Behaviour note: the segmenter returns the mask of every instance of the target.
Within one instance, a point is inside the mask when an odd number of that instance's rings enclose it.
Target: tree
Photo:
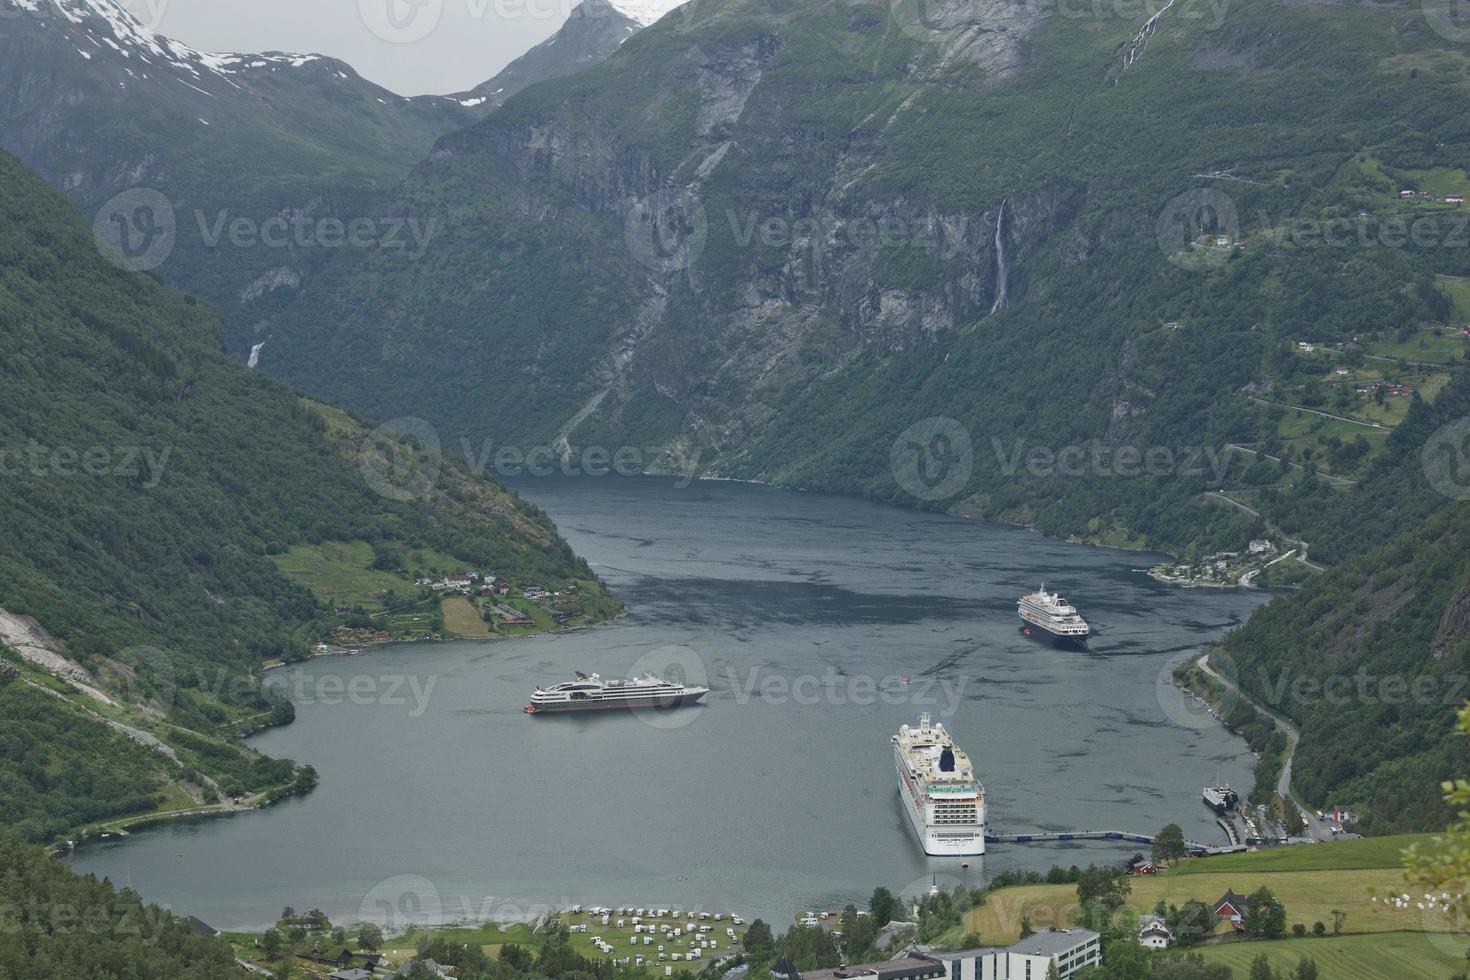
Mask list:
[[[1314,960],[1309,958],[1306,958],[1299,961],[1293,975],[1295,980],[1318,980],[1318,970]]]
[[[280,954],[283,945],[281,933],[276,928],[269,928],[262,936],[262,949],[267,959],[274,959]]]
[[[503,964],[518,972],[527,972],[533,964],[534,958],[528,949],[517,944],[508,944],[500,950],[499,961]]]
[[[1333,909],[1330,913],[1332,917],[1332,930],[1334,935],[1340,935],[1347,916],[1345,911],[1337,909]]]
[[[293,907],[288,905],[283,908],[281,915],[278,921],[284,923],[290,924],[296,917],[296,912]]]
[[[384,937],[381,927],[374,923],[363,923],[359,929],[358,936],[360,945],[369,952],[375,952],[383,947]]]
[[[775,941],[771,929],[762,919],[758,918],[752,921],[744,937],[744,947],[753,954],[773,948]]]
[[[1110,980],[1136,980],[1150,976],[1152,953],[1138,944],[1131,935],[1123,935],[1105,942],[1102,959],[1102,976]]]
[[[1176,944],[1183,946],[1194,945],[1212,933],[1216,927],[1217,921],[1212,909],[1203,902],[1196,900],[1189,900],[1180,908],[1171,908],[1165,918],[1166,925],[1175,938]]]
[[[1263,939],[1275,939],[1283,937],[1286,930],[1286,913],[1284,907],[1274,896],[1270,889],[1263,886],[1250,896],[1248,902],[1248,910],[1244,919],[1244,926],[1247,937]]]
[[[1208,964],[1200,953],[1191,953],[1184,956],[1169,957],[1157,960],[1153,967],[1153,980],[1231,980],[1232,972],[1229,966],[1218,963]]]
[[[1312,928],[1312,932],[1314,936],[1320,937],[1326,935],[1326,928],[1323,922],[1319,920],[1314,923]]]
[[[1119,908],[1131,892],[1131,884],[1124,873],[1119,870],[1107,867],[1092,865],[1082,872],[1077,885],[1077,895],[1080,903],[1099,902],[1111,909]]]
[[[1182,828],[1174,823],[1169,823],[1158,832],[1152,847],[1152,859],[1155,864],[1174,862],[1186,856],[1188,852]]]
[[[1047,973],[1046,980],[1061,980],[1056,960],[1055,959],[1050,962]]]
[[[1268,957],[1264,954],[1260,954],[1253,959],[1249,975],[1250,980],[1276,980],[1276,975],[1270,964]]]
[[[875,923],[881,928],[894,919],[898,904],[897,900],[890,890],[880,886],[874,890],[869,902],[869,912]]]

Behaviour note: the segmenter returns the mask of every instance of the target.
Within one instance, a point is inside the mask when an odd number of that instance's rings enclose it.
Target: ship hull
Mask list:
[[[1046,626],[1031,621],[1021,616],[1021,631],[1027,635],[1055,646],[1076,649],[1088,649],[1088,640],[1091,632],[1084,634],[1061,634],[1054,632]]]
[[[923,805],[914,796],[908,781],[900,771],[899,778],[899,792],[901,804],[909,819],[910,824],[927,856],[972,856],[983,855],[985,851],[984,821],[979,826],[947,825],[942,829],[928,826],[925,821]]]
[[[708,692],[702,691],[675,695],[658,695],[636,698],[604,699],[528,704],[524,710],[530,714],[548,714],[631,711],[636,710],[667,710],[696,705]]]

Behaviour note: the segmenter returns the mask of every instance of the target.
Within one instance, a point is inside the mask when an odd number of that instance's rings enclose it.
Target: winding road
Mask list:
[[[1289,745],[1276,787],[1276,794],[1297,808],[1306,818],[1307,834],[1314,843],[1333,840],[1334,836],[1328,823],[1316,817],[1313,811],[1297,798],[1291,788],[1291,781],[1294,757],[1300,741],[1300,735],[1293,725],[1255,700],[1239,688],[1237,684],[1216,672],[1208,663],[1209,654],[1205,653],[1196,661],[1200,669],[1273,723],[1287,735]]]

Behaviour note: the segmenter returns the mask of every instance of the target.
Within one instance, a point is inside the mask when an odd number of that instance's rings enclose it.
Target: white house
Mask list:
[[[1168,948],[1173,942],[1173,936],[1162,919],[1156,916],[1148,915],[1140,918],[1140,926],[1138,936],[1139,945],[1158,950]]]

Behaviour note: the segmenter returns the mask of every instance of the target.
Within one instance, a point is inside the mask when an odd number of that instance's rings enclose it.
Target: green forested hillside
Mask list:
[[[392,216],[378,210],[370,195],[390,187],[429,151],[436,137],[471,122],[478,113],[450,97],[404,98],[364,79],[342,61],[318,55],[264,54],[210,55],[151,33],[164,11],[120,0],[0,0],[0,143],[70,196],[89,220],[131,219],[133,206],[145,204],[151,228],[168,229],[170,247],[141,263],[168,282],[213,302],[238,329],[228,338],[242,354],[248,350],[257,308],[277,304],[330,249],[349,246],[331,235],[332,222],[370,221],[372,232],[353,236],[357,248],[383,245]]]
[[[307,294],[263,324],[263,366],[321,394],[384,417],[409,412],[434,419],[452,439],[652,447],[655,466],[697,469],[1028,521],[1049,532],[1193,552],[1239,547],[1267,529],[1244,509],[1200,494],[1220,490],[1315,545],[1313,517],[1364,475],[1416,395],[1430,401],[1465,358],[1447,275],[1470,272],[1463,207],[1400,200],[1399,190],[1466,184],[1465,52],[1429,28],[1417,4],[1300,5],[1248,0],[1215,17],[1171,9],[1140,49],[1141,15],[1045,16],[1029,5],[983,5],[978,28],[958,13],[915,28],[896,6],[852,0],[730,0],[696,5],[632,38],[600,68],[526,89],[479,125],[444,138],[387,206],[443,229],[418,262],[364,253],[335,255]],[[941,494],[916,494],[895,471],[894,451],[911,425],[933,417],[958,420],[969,441],[964,478]],[[1026,460],[1072,448],[1097,456],[1075,472]],[[1163,461],[1142,474],[1126,460],[1153,452]]]
[[[1303,736],[1293,768],[1294,785],[1305,799],[1319,806],[1340,803],[1361,811],[1367,832],[1384,833],[1441,828],[1454,816],[1442,800],[1441,783],[1470,770],[1470,745],[1453,735],[1456,711],[1470,698],[1470,505],[1460,502],[1444,507],[1419,528],[1312,581],[1303,593],[1262,606],[1224,645],[1243,688],[1299,725]]]
[[[299,544],[362,540],[383,551],[421,547],[520,582],[592,578],[544,516],[495,483],[468,477],[450,460],[419,495],[384,493],[359,465],[393,451],[391,437],[354,435],[278,384],[225,358],[216,314],[191,299],[108,263],[72,206],[10,155],[0,154],[0,520],[0,635],[9,637],[0,714],[0,823],[30,838],[50,839],[102,818],[285,790],[312,777],[243,748],[227,736],[291,718],[290,706],[268,697],[258,682],[263,660],[298,657],[336,618],[278,570],[271,556]]]
[[[219,980],[239,974],[229,946],[221,940],[197,935],[189,924],[157,906],[145,905],[135,893],[89,876],[77,876],[41,851],[0,835],[0,912],[3,916],[5,940],[0,946],[0,979],[25,980],[32,978],[110,978],[114,980]]]

